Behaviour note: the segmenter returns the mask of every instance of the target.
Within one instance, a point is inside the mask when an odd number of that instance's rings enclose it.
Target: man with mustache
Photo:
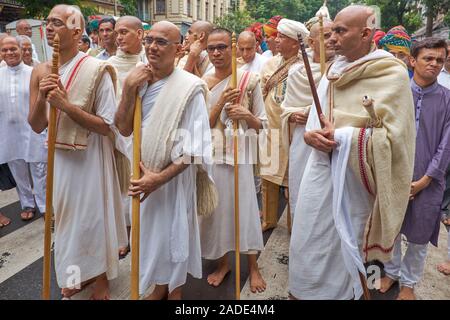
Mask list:
[[[34,68],[31,78],[30,111],[28,119],[33,131],[40,133],[48,127],[47,113],[49,104],[57,109],[58,115],[55,150],[54,185],[55,244],[54,248],[56,277],[64,298],[69,298],[83,288],[85,284],[94,281],[94,289],[91,299],[109,299],[109,280],[118,277],[119,263],[117,252],[120,246],[126,246],[126,232],[124,215],[122,211],[121,190],[125,191],[128,185],[129,165],[124,155],[125,150],[115,150],[115,145],[122,145],[121,138],[113,124],[113,118],[116,107],[114,86],[115,74],[114,69],[105,62],[78,51],[78,42],[82,35],[85,23],[82,15],[77,7],[65,5],[57,5],[50,12],[47,18],[47,38],[49,45],[53,45],[55,34],[60,37],[59,68],[59,75],[51,74],[51,61],[41,64]],[[78,267],[80,278],[73,283],[73,267]]]
[[[410,200],[400,234],[397,238],[394,247],[392,260],[384,264],[386,276],[382,278],[380,292],[385,293],[395,282],[400,281],[400,290],[397,300],[415,300],[414,287],[421,279],[424,269],[428,242],[437,247],[441,220],[441,205],[445,188],[445,174],[450,161],[450,90],[440,85],[437,80],[448,55],[447,46],[444,39],[428,38],[414,44],[411,51],[411,64],[414,69],[414,74],[411,84],[415,104],[416,146],[413,179],[411,185]],[[401,235],[406,236],[408,244],[403,258],[401,251]]]
[[[146,298],[150,300],[181,299],[183,286],[189,273],[196,278],[202,278],[200,242],[197,215],[212,212],[210,200],[218,196],[211,179],[208,166],[211,162],[211,136],[205,99],[207,92],[206,84],[199,78],[183,70],[174,67],[175,57],[181,49],[179,28],[169,21],[162,21],[153,25],[151,29],[144,39],[148,65],[140,65],[131,71],[124,82],[122,98],[114,120],[123,136],[130,136],[133,132],[133,120],[135,99],[138,92],[142,97],[142,126],[141,161],[142,178],[132,179],[129,191],[130,196],[143,196],[141,200],[140,279],[140,294],[144,294],[151,285],[155,285],[154,291]]]

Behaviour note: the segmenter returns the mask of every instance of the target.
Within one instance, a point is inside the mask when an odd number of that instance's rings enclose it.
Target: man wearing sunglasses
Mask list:
[[[124,83],[122,97],[114,122],[124,136],[130,136],[133,132],[133,120],[135,101],[138,92],[142,97],[142,126],[141,161],[142,178],[132,181],[129,190],[129,196],[142,195],[141,203],[140,280],[140,293],[144,294],[151,285],[155,285],[154,291],[146,298],[150,300],[173,299],[181,299],[183,286],[189,273],[196,278],[202,278],[200,242],[197,218],[201,208],[210,205],[209,201],[205,201],[217,196],[207,165],[211,163],[211,136],[205,99],[207,87],[201,79],[183,70],[174,67],[175,58],[181,49],[179,28],[166,20],[153,25],[144,41],[146,53],[149,63],[140,65],[131,71]]]
[[[246,133],[239,138],[239,187],[241,191],[240,200],[240,251],[248,257],[251,292],[264,292],[266,284],[259,271],[257,260],[257,253],[263,249],[263,243],[256,192],[253,175],[253,167],[256,162],[257,135],[267,121],[258,76],[247,71],[237,70],[238,89],[230,89],[230,83],[232,68],[231,41],[231,33],[225,29],[217,28],[212,31],[208,39],[207,49],[210,60],[214,66],[214,72],[203,77],[211,91],[211,95],[209,103],[209,122],[212,129],[213,139],[214,168],[213,173],[214,182],[221,186],[218,206],[212,215],[200,218],[200,224],[202,251],[202,257],[213,260],[218,260],[216,270],[208,276],[207,280],[210,285],[216,287],[220,285],[225,277],[230,271],[228,254],[235,249],[234,238],[234,182],[233,178],[234,170],[233,151],[231,146],[233,122],[238,121],[240,129]],[[246,152],[247,145],[250,152]]]

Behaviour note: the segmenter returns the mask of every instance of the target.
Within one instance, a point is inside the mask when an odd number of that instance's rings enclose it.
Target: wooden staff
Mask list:
[[[235,233],[235,260],[236,264],[235,268],[236,276],[236,300],[240,300],[240,236],[239,213],[239,178],[238,155],[238,122],[236,119],[233,123],[233,136],[234,158],[234,193]],[[232,65],[231,88],[234,89],[237,87],[237,78],[236,43],[236,36],[234,32],[232,35]]]
[[[139,264],[140,242],[140,195],[135,195],[132,199],[132,206],[131,249],[131,300],[139,300]],[[140,179],[141,141],[142,106],[141,98],[138,93],[136,94],[133,125],[133,179]]]
[[[53,187],[54,165],[56,134],[56,117],[57,115],[55,106],[51,105],[50,107],[48,125],[48,155],[47,166],[46,189],[46,205],[44,235],[44,254],[43,277],[43,284],[42,297],[45,301],[50,299],[50,285],[51,253],[51,228],[53,212]],[[59,77],[59,58],[60,40],[58,34],[55,34],[53,42],[53,50],[51,72]]]
[[[302,55],[305,68],[307,74],[310,87],[314,102],[317,113],[318,114],[322,130],[324,127],[324,125],[320,117],[323,113],[321,107],[316,87],[312,73],[311,68],[308,57],[306,51],[302,35],[299,32],[298,37],[298,39]]]
[[[320,68],[322,76],[325,73],[326,65],[325,44],[324,33],[323,16],[321,12],[319,15],[319,31],[320,51]]]

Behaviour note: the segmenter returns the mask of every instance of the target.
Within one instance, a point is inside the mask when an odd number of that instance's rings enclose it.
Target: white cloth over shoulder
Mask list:
[[[80,268],[81,282],[91,279],[105,272],[109,280],[117,277],[119,264],[118,257],[118,247],[127,245],[127,237],[121,199],[121,195],[118,178],[115,170],[114,145],[110,138],[91,132],[88,138],[88,148],[83,151],[56,149],[55,154],[54,206],[55,218],[55,266],[58,285],[63,288],[77,284],[71,282],[74,266]],[[116,102],[113,84],[110,75],[106,73],[102,78],[98,87],[94,104],[95,114],[111,126],[116,108]],[[81,56],[77,55],[74,59],[60,68],[60,73],[64,77],[70,68],[71,64]]]
[[[187,272],[197,279],[202,277],[201,253],[196,201],[196,179],[197,167],[191,164],[183,171],[151,194],[141,205],[141,213],[140,294],[144,293],[152,284],[169,284],[169,293],[186,282]],[[200,87],[187,104],[181,119],[175,143],[172,150],[172,159],[184,156],[188,156],[202,160],[204,164],[212,163],[212,154],[211,139],[207,109]],[[142,130],[147,125],[152,117],[159,117],[152,112],[156,99],[166,82],[167,78],[154,83],[146,89],[142,102]],[[204,165],[205,169],[209,170],[208,166]]]

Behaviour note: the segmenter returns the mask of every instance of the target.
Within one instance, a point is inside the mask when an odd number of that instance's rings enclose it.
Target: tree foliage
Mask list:
[[[246,0],[246,7],[251,17],[265,21],[276,15],[280,15],[286,18],[303,22],[307,21],[316,14],[316,13],[323,4],[323,0],[250,0]],[[335,0],[333,1],[329,1],[327,5],[331,15],[333,18],[337,12],[351,3],[351,0]]]
[[[243,30],[254,22],[255,22],[255,19],[251,17],[248,11],[244,10],[237,10],[216,19],[214,23],[220,27],[225,28],[238,34],[242,32]]]
[[[136,0],[120,0],[120,2],[124,8],[122,12],[121,10],[121,16],[126,15],[136,16],[137,14],[137,5]]]

